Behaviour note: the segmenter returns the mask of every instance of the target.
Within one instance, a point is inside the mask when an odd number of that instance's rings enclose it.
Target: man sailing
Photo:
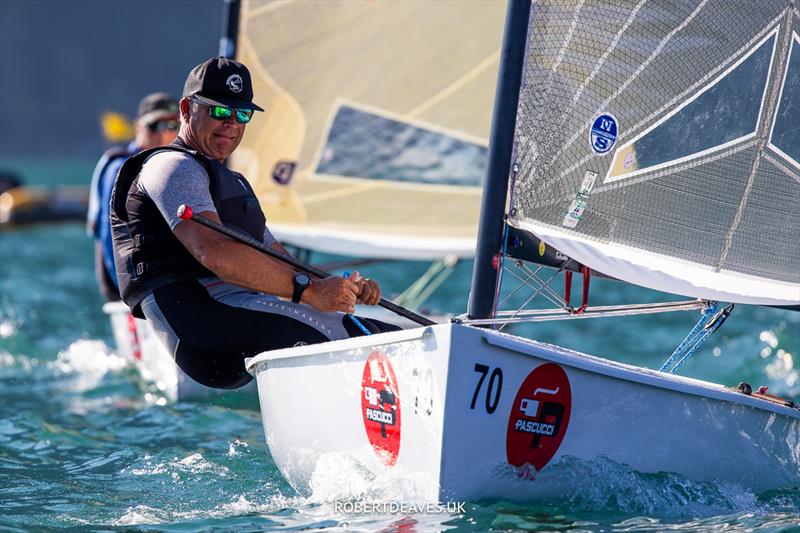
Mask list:
[[[238,388],[253,379],[245,371],[243,359],[267,350],[363,335],[361,329],[343,313],[354,313],[356,302],[374,305],[381,301],[380,285],[355,273],[348,278],[311,279],[306,274],[200,224],[176,216],[180,204],[190,205],[194,212],[213,221],[238,228],[280,252],[287,253],[267,229],[265,216],[249,182],[240,174],[227,169],[223,163],[238,146],[255,111],[264,111],[254,103],[250,73],[243,64],[220,56],[201,63],[188,74],[179,106],[181,124],[178,137],[169,147],[146,150],[126,161],[117,178],[111,202],[111,217],[115,261],[121,296],[136,316],[147,318],[182,370],[200,384],[218,388]],[[398,329],[378,321],[359,319],[371,332]]]

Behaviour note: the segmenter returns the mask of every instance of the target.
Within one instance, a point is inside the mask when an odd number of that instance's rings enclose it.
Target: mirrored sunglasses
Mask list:
[[[221,106],[209,105],[209,113],[211,117],[217,120],[228,120],[235,112],[235,118],[238,123],[243,124],[249,123],[253,114],[253,110],[243,109],[237,109]]]
[[[179,121],[173,120],[161,120],[147,125],[151,132],[176,131],[178,130],[180,125]]]

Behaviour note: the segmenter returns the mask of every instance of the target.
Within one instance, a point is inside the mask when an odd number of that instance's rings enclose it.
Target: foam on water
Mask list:
[[[78,340],[70,345],[65,351],[59,352],[55,361],[48,363],[49,367],[66,375],[72,375],[74,379],[70,380],[70,392],[76,392],[88,391],[97,387],[107,373],[112,372],[119,372],[128,366],[129,362],[115,354],[102,340]]]
[[[324,503],[349,501],[372,502],[396,502],[423,503],[433,501],[438,497],[436,481],[422,474],[409,474],[390,469],[377,475],[361,463],[354,454],[332,453],[323,454],[316,462],[310,482],[312,493],[308,499],[308,503]]]

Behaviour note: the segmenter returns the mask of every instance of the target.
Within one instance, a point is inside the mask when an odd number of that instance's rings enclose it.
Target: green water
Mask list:
[[[335,508],[331,494],[297,495],[278,473],[266,447],[258,412],[219,403],[162,404],[157,393],[128,363],[110,354],[111,334],[93,281],[92,245],[79,223],[35,227],[0,233],[0,531],[64,528],[155,531],[328,529],[336,531],[524,530],[641,531],[682,530],[787,531],[800,529],[800,487],[789,487],[763,494],[753,494],[736,487],[693,482],[670,473],[647,474],[607,461],[559,465],[576,481],[572,497],[548,506],[521,506],[503,502],[467,502],[463,513],[349,514]],[[800,400],[800,313],[738,305],[730,319],[680,372],[733,386],[741,380],[770,387],[770,391]],[[698,318],[694,312],[631,318],[548,323],[515,330],[548,342],[647,367],[657,367]],[[428,305],[433,311],[463,312],[472,265],[459,265],[449,284],[434,295]],[[381,280],[388,295],[399,292],[426,268],[421,262],[402,265],[377,265],[360,269],[368,276]],[[665,295],[611,282],[593,281],[592,304],[655,301]],[[392,498],[385,487],[366,497]]]

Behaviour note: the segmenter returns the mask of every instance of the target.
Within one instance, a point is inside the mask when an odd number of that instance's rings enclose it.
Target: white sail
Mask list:
[[[707,0],[666,5],[656,0],[574,2],[534,0],[531,13],[528,49],[518,112],[515,151],[518,168],[512,191],[512,225],[529,231],[581,263],[616,278],[663,291],[708,299],[766,305],[797,305],[800,301],[800,20],[795,4],[787,0]]]
[[[481,190],[502,32],[505,2],[333,1],[302,0],[294,2],[241,2],[238,58],[251,68],[257,101],[268,109],[254,119],[231,164],[253,182],[274,233],[288,243],[315,250],[355,256],[413,259],[430,259],[446,255],[471,256],[474,250]]]

